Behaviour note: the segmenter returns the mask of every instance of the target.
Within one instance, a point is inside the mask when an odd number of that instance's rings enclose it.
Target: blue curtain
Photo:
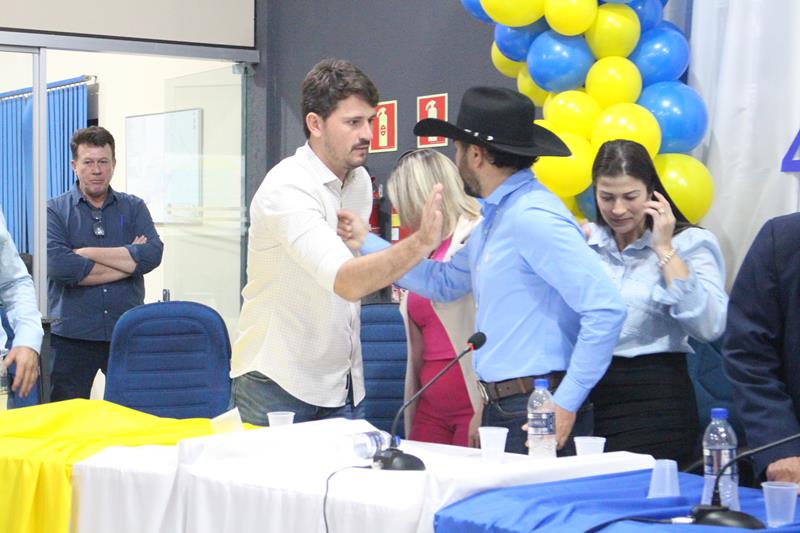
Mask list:
[[[32,173],[32,96],[30,88],[0,94],[0,207],[5,215],[9,231],[20,252],[32,253],[33,178]],[[47,194],[48,198],[62,194],[70,188],[73,180],[70,164],[71,156],[69,141],[72,132],[87,125],[87,95],[84,77],[80,77],[48,84],[47,105],[47,123],[48,127]]]

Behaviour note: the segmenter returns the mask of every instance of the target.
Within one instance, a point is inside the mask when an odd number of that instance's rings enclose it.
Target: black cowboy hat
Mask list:
[[[497,151],[526,156],[568,156],[572,153],[557,136],[548,130],[533,123],[535,116],[535,107],[527,97],[513,90],[496,87],[473,87],[464,92],[456,124],[437,119],[423,119],[414,126],[414,134],[418,136],[439,136],[491,148]]]

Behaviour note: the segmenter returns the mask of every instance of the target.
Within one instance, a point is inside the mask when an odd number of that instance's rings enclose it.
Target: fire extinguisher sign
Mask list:
[[[427,118],[434,118],[448,121],[448,97],[447,93],[442,93],[417,97],[417,121]],[[430,147],[442,147],[448,145],[448,139],[444,137],[435,137],[421,136],[417,138],[417,148]]]
[[[370,153],[375,153],[397,151],[397,99],[391,101],[379,102],[376,108],[376,115],[372,124],[372,131],[373,135],[369,150]]]

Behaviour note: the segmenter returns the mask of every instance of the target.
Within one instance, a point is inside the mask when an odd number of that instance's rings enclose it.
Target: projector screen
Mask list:
[[[254,0],[138,0],[110,0],[94,3],[79,3],[60,0],[3,0],[2,16],[0,20],[0,30],[15,31],[29,31],[97,37],[105,37],[199,44],[217,46],[254,47]]]

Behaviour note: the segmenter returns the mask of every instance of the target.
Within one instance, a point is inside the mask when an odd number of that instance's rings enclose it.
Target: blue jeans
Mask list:
[[[290,394],[271,379],[258,372],[252,372],[233,378],[233,396],[234,402],[240,413],[243,422],[261,426],[268,426],[267,413],[273,411],[291,411],[295,413],[294,423],[333,418],[340,418],[355,419],[364,418],[364,403],[362,402],[357,406],[353,406],[352,393],[352,386],[348,391],[346,403],[342,406],[332,408],[316,406],[302,401]]]
[[[489,426],[507,427],[509,429],[505,452],[527,454],[527,448],[525,444],[527,440],[527,433],[520,428],[527,422],[527,409],[528,395],[518,394],[489,404],[484,407],[482,419],[482,425]],[[576,414],[576,420],[569,438],[564,447],[557,452],[557,456],[568,456],[575,455],[573,436],[590,436],[593,432],[594,421],[592,404],[587,400],[580,408]]]
[[[98,370],[106,374],[107,370],[110,346],[110,341],[96,341],[68,338],[53,334],[51,338],[52,376],[52,389],[51,398],[52,402],[77,398],[89,398],[93,382]]]

